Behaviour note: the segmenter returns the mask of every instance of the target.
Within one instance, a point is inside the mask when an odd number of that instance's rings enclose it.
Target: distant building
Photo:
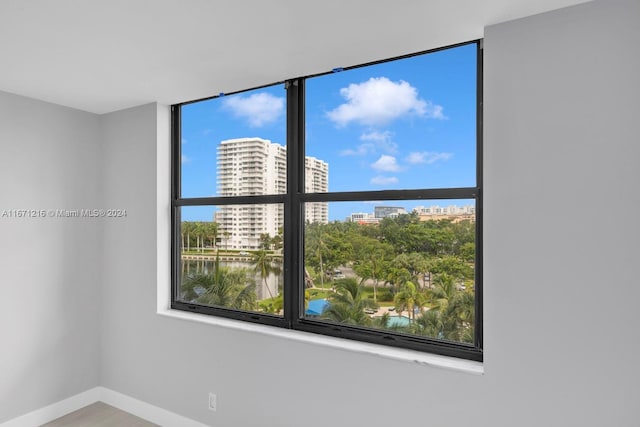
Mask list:
[[[221,141],[217,148],[217,190],[219,196],[241,196],[275,194],[285,194],[287,190],[286,185],[286,147],[261,138],[253,138],[232,139]],[[260,249],[260,235],[267,233],[273,237],[284,224],[283,204],[254,204],[250,205],[222,205],[213,218],[220,226],[221,247],[232,249]],[[311,157],[306,157],[305,168],[306,190],[310,192],[328,192],[328,163]],[[328,219],[327,203],[313,203],[305,206],[305,220],[326,223]]]
[[[305,157],[305,192],[310,193],[322,193],[328,191],[328,163],[309,156]],[[328,203],[306,203],[304,207],[305,215],[305,222],[314,223],[328,223]]]
[[[369,213],[352,213],[347,219],[347,221],[353,222],[361,224],[377,224],[380,222],[380,218],[376,218],[373,214]]]
[[[467,205],[461,207],[454,205],[443,207],[435,205],[427,207],[419,206],[412,210],[418,214],[420,221],[437,220],[448,219],[454,222],[459,222],[464,220],[475,221],[475,216],[476,210],[474,205]]]
[[[465,220],[475,222],[475,206],[469,205],[461,207],[454,205],[443,207],[437,205],[428,207],[420,206],[413,208],[412,212],[416,213],[420,221],[439,220],[448,219],[455,223]],[[380,206],[376,206],[373,213],[356,212],[347,217],[345,221],[355,222],[361,224],[379,224],[383,218],[395,218],[402,214],[407,214],[406,208],[402,207]]]
[[[407,210],[403,207],[381,206],[375,206],[374,209],[374,217],[377,218],[396,217],[402,214],[407,214]]]

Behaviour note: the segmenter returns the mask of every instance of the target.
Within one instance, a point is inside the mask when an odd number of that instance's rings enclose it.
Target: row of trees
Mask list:
[[[451,276],[441,274],[432,288],[422,290],[410,281],[403,284],[393,299],[396,311],[400,313],[406,310],[411,318],[407,325],[394,323],[388,310],[382,316],[374,317],[367,315],[368,309],[375,309],[379,307],[372,298],[368,297],[364,285],[352,277],[336,281],[336,291],[329,296],[329,305],[320,317],[335,322],[377,328],[389,329],[402,332],[461,342],[473,343],[474,335],[473,325],[475,320],[474,309],[475,298],[472,290],[457,290]]]
[[[181,224],[181,231],[182,249],[188,251],[193,250],[202,251],[206,248],[215,248],[222,243],[223,248],[227,250],[226,243],[230,236],[229,232],[220,228],[218,222],[194,221],[183,221]],[[281,226],[276,235],[272,236],[268,233],[263,233],[259,236],[260,246],[260,250],[281,250],[283,246],[283,230]]]
[[[304,271],[311,270],[316,284],[325,285],[325,281],[331,281],[335,291],[328,296],[330,304],[321,317],[334,321],[377,328],[395,329],[404,332],[465,342],[473,342],[475,296],[474,287],[475,241],[475,224],[469,221],[454,223],[448,220],[432,221],[420,221],[416,214],[408,214],[393,218],[385,218],[378,224],[369,225],[341,222],[307,224],[305,230]],[[282,237],[280,232],[276,239],[266,234],[261,238],[262,249],[252,252],[251,268],[240,269],[221,266],[217,259],[211,274],[195,274],[184,278],[182,287],[184,300],[244,310],[278,312],[283,308],[281,292],[274,294],[266,283],[269,275],[281,273],[281,259],[273,256],[281,247]],[[215,243],[218,230],[216,223],[183,223],[183,243],[186,250],[194,239],[196,248]],[[409,324],[404,326],[391,321],[388,313],[378,318],[372,318],[369,314],[381,305],[394,305],[397,313],[408,312]],[[352,268],[357,277],[335,281],[329,273],[345,266]],[[259,302],[256,296],[256,280],[263,280],[268,294]]]
[[[358,276],[373,283],[375,300],[375,289],[381,284],[387,284],[396,287],[410,280],[416,283],[422,283],[427,272],[452,274],[457,281],[473,280],[473,266],[475,259],[475,224],[468,221],[454,223],[450,220],[430,221],[420,221],[418,215],[413,213],[393,218],[384,218],[380,224],[363,225],[349,222],[316,223],[308,224],[305,229],[305,266],[312,269],[322,283],[327,273],[341,266],[350,265]]]
[[[181,224],[181,229],[182,249],[188,251],[192,250],[203,251],[205,247],[210,247],[215,248],[217,244],[219,232],[220,231],[218,223],[214,222],[196,221],[183,221]],[[223,236],[226,240],[229,234],[223,232]]]
[[[327,224],[307,224],[305,231],[305,265],[313,270],[317,280],[322,285],[327,272],[343,266],[350,266],[359,279],[344,279],[336,282],[336,292],[329,297],[330,306],[321,316],[337,322],[401,330],[405,332],[465,342],[473,342],[473,334],[475,299],[474,284],[475,244],[475,224],[469,221],[455,223],[450,220],[420,221],[416,213],[385,218],[378,224],[366,224],[335,222]],[[365,313],[367,309],[378,308],[380,302],[393,303],[397,312],[409,312],[409,325],[404,327],[390,321],[388,313],[380,319],[373,319]],[[366,286],[374,288],[372,298],[367,297]]]

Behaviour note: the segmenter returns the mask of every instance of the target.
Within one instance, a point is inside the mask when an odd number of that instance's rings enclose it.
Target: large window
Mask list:
[[[481,155],[482,51],[478,41],[307,77],[293,78],[280,83],[173,106],[173,165],[172,308],[333,336],[482,361]]]

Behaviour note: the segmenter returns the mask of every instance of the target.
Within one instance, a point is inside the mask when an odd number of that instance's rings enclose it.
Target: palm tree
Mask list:
[[[454,277],[446,273],[441,273],[434,279],[434,287],[430,291],[430,301],[434,304],[434,308],[441,312],[446,312],[450,301],[452,301],[457,291],[455,285]]]
[[[396,323],[390,324],[391,314],[387,311],[380,316],[372,319],[373,327],[379,329],[385,329],[393,331],[401,332],[406,333],[410,333],[413,331],[410,327],[400,324]]]
[[[382,316],[373,319],[373,326],[379,329],[386,328],[388,328],[388,324],[390,317],[390,315],[388,311],[382,314]]]
[[[412,331],[414,334],[439,338],[444,338],[444,327],[442,315],[438,310],[428,310],[418,317],[412,325]]]
[[[254,265],[254,272],[259,275],[263,281],[264,285],[272,299],[274,297],[268,285],[267,280],[271,273],[277,275],[281,273],[281,269],[280,266],[273,262],[273,260],[269,255],[267,251],[263,250],[257,250],[252,255],[252,261]]]
[[[320,275],[321,287],[324,287],[324,263],[323,254],[327,252],[328,248],[326,243],[324,234],[319,224],[308,224],[305,228],[305,232],[307,235],[305,239],[305,264],[315,264],[317,263]]]
[[[385,284],[390,284],[394,293],[401,288],[406,282],[411,281],[411,274],[406,268],[402,267],[398,267],[394,261],[389,267],[387,273],[386,277]]]
[[[454,276],[445,273],[441,273],[434,279],[434,287],[429,291],[430,301],[433,305],[431,312],[435,312],[439,314],[440,330],[439,337],[464,342],[473,342],[474,336],[473,328],[474,322],[475,300],[475,295],[472,288],[460,292],[456,287]]]
[[[413,282],[407,281],[401,288],[394,298],[394,303],[399,314],[406,309],[409,313],[409,316],[412,321],[415,319],[415,307],[419,308],[420,312],[423,312],[426,299],[425,295],[421,292]]]
[[[323,313],[321,317],[341,323],[368,326],[372,324],[372,319],[363,311],[368,308],[375,308],[377,306],[373,300],[365,297],[363,284],[358,284],[356,280],[352,278],[338,280],[336,283],[336,292],[329,297],[330,304]]]
[[[214,222],[209,222],[211,223],[206,223],[205,234],[205,235],[209,240],[211,244],[211,245],[215,250],[218,231],[218,227],[219,227],[218,223]]]
[[[191,233],[193,232],[194,228],[194,222],[184,221],[181,224],[181,234],[183,238],[183,251],[189,251],[190,249],[190,241]],[[184,238],[185,236],[186,238],[185,240]]]
[[[255,283],[248,278],[248,271],[245,269],[232,269],[228,267],[220,266],[219,257],[216,257],[213,272],[209,274],[204,274],[200,273],[187,277],[182,286],[182,298],[186,301],[218,306],[242,310],[254,310],[256,303]]]
[[[363,278],[373,280],[373,298],[376,303],[377,301],[377,287],[379,283],[384,277],[388,268],[388,263],[387,261],[393,249],[390,245],[371,239],[371,241],[363,247],[361,257],[361,262],[355,267],[355,271]]]
[[[450,327],[448,333],[448,338],[460,341],[473,343],[474,337],[475,297],[473,291],[458,291],[454,297],[449,303],[447,312],[445,314],[445,318]]]
[[[205,232],[205,225],[202,221],[198,221],[193,223],[193,227],[192,231],[196,236],[196,247],[198,252],[201,252],[204,245],[203,242],[204,240],[203,236]]]
[[[272,239],[269,233],[261,233],[259,237],[260,247],[263,250],[269,250],[270,248]]]

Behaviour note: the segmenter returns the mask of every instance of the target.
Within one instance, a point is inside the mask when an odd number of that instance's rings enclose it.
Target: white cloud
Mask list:
[[[283,97],[277,97],[265,92],[261,92],[245,97],[236,95],[223,99],[223,107],[231,112],[237,117],[247,119],[251,127],[261,127],[277,120],[284,112],[285,101]]]
[[[379,171],[390,172],[395,172],[401,170],[397,162],[395,157],[387,155],[382,155],[379,159],[371,165],[372,168]]]
[[[438,161],[445,161],[451,158],[454,155],[451,153],[425,152],[411,152],[406,159],[407,162],[411,164],[432,164]]]
[[[441,106],[433,104],[418,97],[418,90],[405,81],[394,82],[385,77],[371,78],[359,84],[352,84],[340,90],[340,94],[347,102],[328,112],[327,116],[339,126],[344,126],[352,122],[369,126],[384,125],[400,117],[408,115],[415,115],[421,117],[440,119],[444,117]]]
[[[360,136],[361,141],[362,140],[366,140],[378,142],[385,142],[389,140],[391,136],[391,132],[389,131],[381,132],[374,131],[367,133]]]
[[[375,152],[375,146],[369,143],[365,143],[360,145],[354,149],[346,149],[339,152],[340,156],[363,156]]]
[[[381,175],[373,177],[370,181],[370,184],[379,185],[385,185],[396,184],[399,182],[397,177],[392,177],[380,176]]]
[[[427,101],[427,105],[428,117],[430,118],[442,120],[447,119],[447,118],[443,113],[443,107],[439,105],[431,103],[430,101]]]
[[[371,131],[372,132],[362,134],[359,139],[366,142],[357,146],[355,149],[346,149],[339,152],[340,156],[364,156],[370,154],[374,154],[379,151],[387,152],[392,154],[397,152],[398,146],[395,142],[392,141],[392,133],[388,131],[383,132]]]
[[[182,137],[181,142],[182,144],[186,144],[187,143],[187,139],[183,138]]]
[[[181,157],[181,163],[188,163],[190,160],[186,155],[182,154]]]
[[[360,139],[364,141],[373,141],[380,150],[390,153],[397,153],[398,145],[392,141],[392,134],[390,131],[386,131],[382,132],[373,131],[368,133],[360,135]]]

